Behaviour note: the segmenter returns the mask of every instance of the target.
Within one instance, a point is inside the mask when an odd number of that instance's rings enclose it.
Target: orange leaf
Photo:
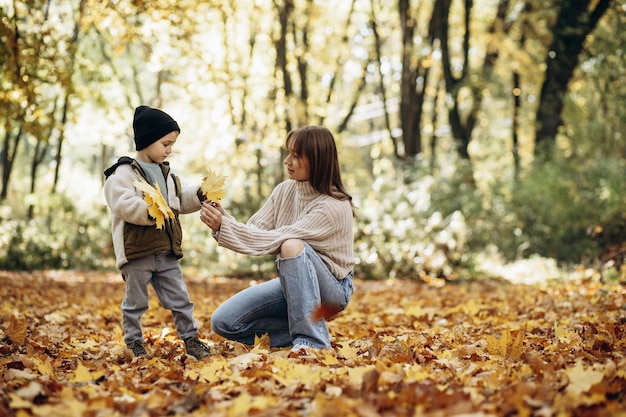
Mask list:
[[[340,309],[336,308],[337,307],[321,304],[315,309],[311,315],[311,320],[314,321],[326,320],[328,321],[335,317],[334,316],[340,312]]]
[[[10,340],[14,343],[18,345],[22,345],[26,338],[27,326],[26,319],[18,319],[15,315],[11,315],[6,333]]]

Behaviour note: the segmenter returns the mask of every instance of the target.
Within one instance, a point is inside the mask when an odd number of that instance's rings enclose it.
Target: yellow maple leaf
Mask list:
[[[329,353],[325,353],[323,359],[322,358],[322,363],[327,366],[331,365],[335,365],[340,363],[338,359],[335,355]]]
[[[310,365],[295,363],[285,358],[276,358],[273,362],[273,366],[271,376],[273,378],[285,387],[289,386],[295,383],[312,387],[317,385],[322,382],[323,377],[327,375],[328,369],[323,367],[311,367]]]
[[[359,366],[348,369],[348,376],[347,383],[355,388],[359,388],[363,386],[365,381],[366,375],[372,372],[376,372],[376,368],[373,366]]]
[[[359,349],[355,347],[351,346],[347,343],[341,343],[338,349],[339,356],[341,356],[347,359],[352,359],[356,358],[359,352]]]
[[[89,370],[86,366],[84,366],[82,362],[78,362],[76,369],[74,373],[74,377],[70,380],[73,382],[89,382],[94,381],[102,377],[103,373],[102,371],[97,371],[93,372]]]
[[[54,374],[54,370],[52,366],[52,363],[48,361],[42,361],[36,358],[34,360],[37,369],[42,375],[53,376]]]
[[[80,362],[77,365],[72,382],[87,382],[92,380],[91,374],[89,370]]]
[[[512,359],[519,359],[523,352],[523,343],[526,330],[525,326],[518,331],[509,348],[508,353],[508,357]]]
[[[255,335],[254,342],[254,347],[253,351],[264,350],[269,350],[270,348],[270,338],[268,333],[264,333],[261,337]]]
[[[199,370],[187,370],[185,375],[193,379],[196,379],[201,382],[212,383],[217,383],[220,379],[227,378],[232,375],[232,371],[230,370],[228,362],[222,357],[217,357],[208,364],[204,366]]]
[[[225,181],[226,177],[217,175],[217,174],[209,169],[207,175],[203,177],[201,187],[201,191],[208,201],[217,201],[224,197],[225,193],[223,188]]]
[[[20,319],[13,314],[10,318],[8,327],[6,330],[6,334],[11,341],[17,345],[22,345],[26,339],[27,327],[27,323],[25,318]]]
[[[559,342],[568,343],[574,342],[580,340],[580,336],[574,331],[566,329],[566,327],[561,325],[556,321],[554,324],[554,334]]]
[[[569,381],[566,391],[577,396],[588,391],[594,385],[602,381],[605,373],[591,369],[585,369],[581,361],[578,361],[573,368],[568,368],[566,371]]]
[[[489,335],[486,336],[487,345],[487,349],[490,354],[500,356],[511,359],[517,359],[521,356],[523,349],[523,344],[525,328],[521,329],[514,338],[510,329],[508,327],[503,330],[499,339],[493,336]]]
[[[246,392],[244,392],[238,396],[233,400],[226,413],[226,417],[239,417],[248,416],[255,413],[251,413],[252,410],[265,410],[270,409],[281,401],[279,398],[257,394],[253,396]]]
[[[148,214],[156,220],[156,229],[161,229],[163,226],[166,218],[170,219],[174,218],[174,214],[166,202],[160,190],[158,183],[155,183],[155,187],[153,187],[145,181],[134,181],[133,184],[136,188],[144,193],[144,200],[148,205]]]
[[[490,354],[499,356],[506,357],[506,348],[509,341],[510,336],[510,332],[507,327],[502,333],[499,339],[494,336],[488,335],[486,336],[487,346],[487,350]]]
[[[413,364],[407,368],[405,372],[406,372],[406,377],[408,381],[422,381],[428,378],[430,375],[427,369],[421,365],[417,364]]]
[[[243,392],[233,400],[229,408],[227,415],[229,417],[234,417],[245,416],[249,415],[249,412],[252,407],[251,403],[253,398],[247,392]]]

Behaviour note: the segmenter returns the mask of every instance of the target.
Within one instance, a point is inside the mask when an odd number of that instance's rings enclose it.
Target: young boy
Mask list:
[[[194,305],[190,300],[178,260],[183,256],[181,248],[182,230],[178,218],[179,213],[190,213],[200,209],[199,186],[184,188],[165,160],[169,156],[181,130],[176,121],[166,113],[158,109],[145,106],[135,108],[133,124],[134,138],[137,152],[135,158],[122,157],[112,166],[105,171],[106,181],[104,187],[105,198],[112,214],[112,234],[117,266],[120,270],[126,286],[125,297],[121,306],[123,321],[124,341],[136,357],[148,356],[143,344],[143,337],[140,318],[148,308],[148,284],[152,285],[162,306],[171,311],[179,337],[184,340],[187,353],[199,360],[211,354],[209,347],[198,338],[198,330],[193,314]],[[133,185],[133,181],[145,181],[152,185],[158,184],[164,199],[174,214],[174,219],[166,219],[161,229],[157,228],[155,220],[148,213],[148,207],[142,192]]]

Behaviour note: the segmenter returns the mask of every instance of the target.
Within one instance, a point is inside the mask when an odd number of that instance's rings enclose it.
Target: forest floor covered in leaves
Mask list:
[[[210,332],[210,316],[217,306],[236,291],[254,283],[250,280],[186,276],[202,338],[210,343],[214,354],[200,363],[185,354],[183,344],[177,338],[169,312],[160,307],[152,291],[152,305],[142,320],[150,358],[133,358],[122,342],[120,306],[125,288],[117,273],[73,272],[0,273],[0,416],[92,417],[105,416],[340,416],[626,416],[626,285],[583,280],[537,285],[512,284],[501,280],[480,280],[435,286],[406,280],[356,281],[354,295],[348,309],[329,323],[334,349],[299,358],[288,358],[288,349],[269,349],[267,339],[261,336],[255,346],[246,346],[222,339]]]

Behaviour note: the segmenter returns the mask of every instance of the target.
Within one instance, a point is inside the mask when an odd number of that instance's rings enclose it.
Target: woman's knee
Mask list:
[[[230,332],[230,324],[225,315],[221,315],[221,311],[218,307],[214,312],[211,317],[211,327],[214,332],[222,336],[228,335]]]
[[[298,239],[288,239],[282,243],[281,248],[281,252],[280,254],[281,258],[292,258],[298,256],[304,249],[304,244],[302,240]]]

